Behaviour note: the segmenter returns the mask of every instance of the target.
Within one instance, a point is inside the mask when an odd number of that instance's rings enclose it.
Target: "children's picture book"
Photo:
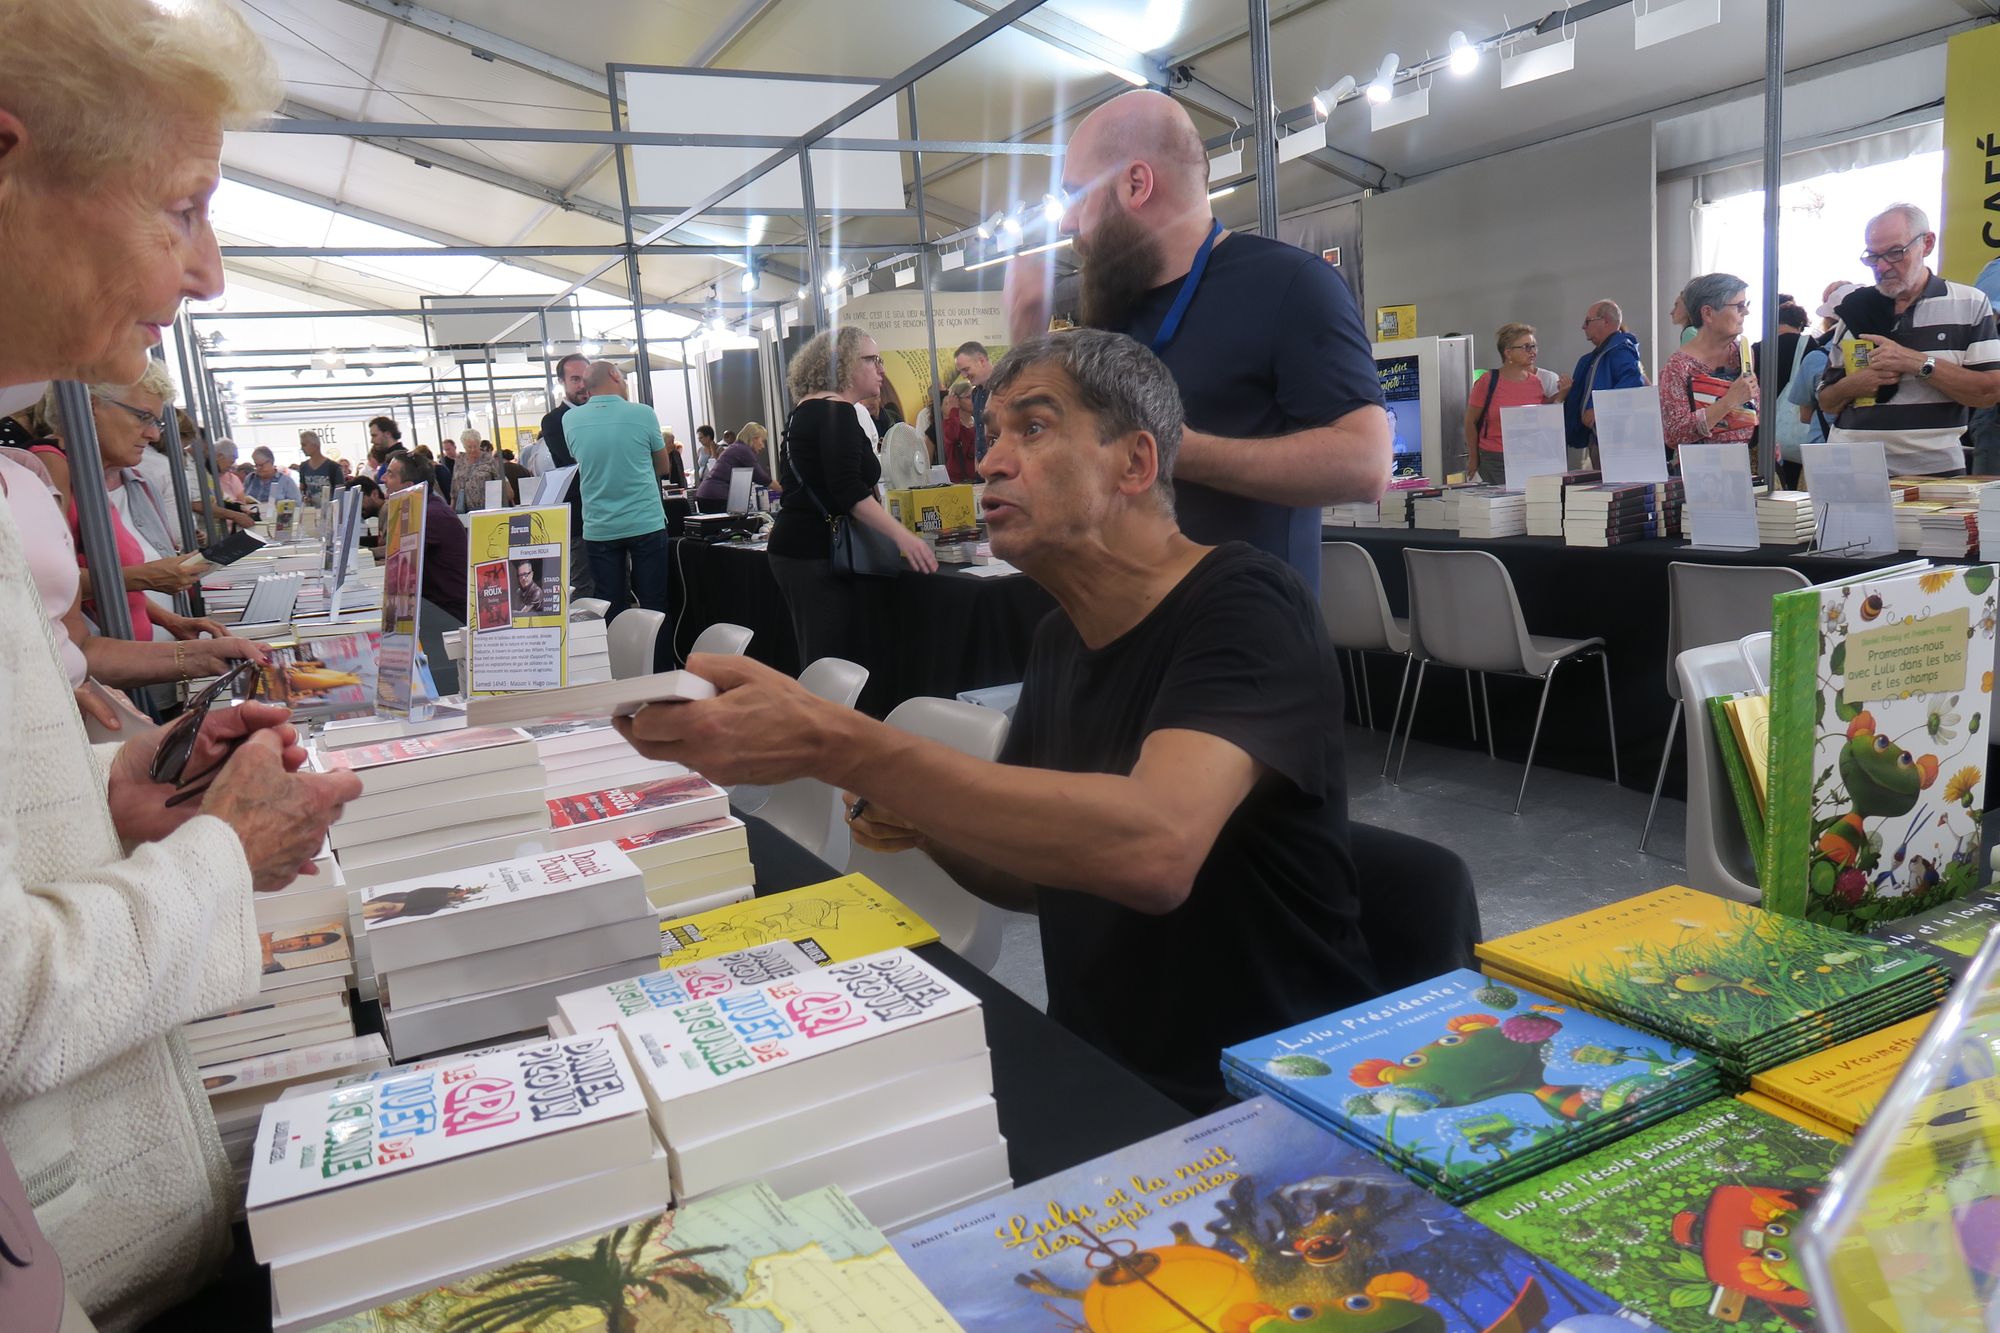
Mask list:
[[[915,948],[938,940],[936,929],[867,877],[857,874],[720,907],[661,925],[662,969],[667,969],[778,941],[791,941],[818,966],[849,960],[893,948]]]
[[[1559,1265],[1676,1333],[1787,1333],[1819,1327],[1796,1255],[1797,1234],[1844,1150],[1840,1144],[1729,1099],[1706,1104],[1470,1205],[1469,1214],[1548,1263]]]
[[[1923,1014],[1857,1039],[1751,1076],[1752,1090],[1800,1109],[1850,1136],[1856,1134],[1881,1101],[1932,1023],[1932,1014]]]
[[[1077,1330],[1243,1330],[1247,1333],[1336,1330],[1358,1333],[1606,1333],[1631,1326],[1617,1322],[1618,1301],[1552,1263],[1534,1257],[1388,1169],[1373,1157],[1268,1098],[1257,1098],[1038,1182],[894,1233],[892,1243],[966,1333],[1073,1333]]]
[[[1870,937],[1895,946],[1921,951],[1932,956],[1955,977],[1962,976],[1993,928],[2000,923],[2000,890],[1984,887],[1960,899],[1947,902],[1913,916],[1874,924],[1867,932]]]
[[[1763,874],[1764,906],[1771,911],[1859,931],[1876,921],[1908,916],[1964,895],[1985,878],[1979,859],[1995,648],[1995,566],[1924,568],[1783,593],[1773,599],[1768,806]]]

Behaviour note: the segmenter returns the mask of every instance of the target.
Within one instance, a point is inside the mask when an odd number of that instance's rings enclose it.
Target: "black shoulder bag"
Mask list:
[[[807,484],[796,459],[790,459],[790,469],[806,496],[825,518],[829,529],[830,556],[833,572],[846,577],[896,577],[907,567],[895,542],[855,519],[850,513],[835,515]],[[784,457],[790,458],[790,435],[798,411],[796,407],[784,426],[780,449]]]

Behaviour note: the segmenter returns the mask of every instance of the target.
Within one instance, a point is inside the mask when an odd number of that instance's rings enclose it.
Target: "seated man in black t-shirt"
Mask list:
[[[1174,381],[1152,353],[1123,335],[1076,329],[1017,345],[992,376],[983,505],[995,552],[1047,588],[1061,605],[1038,628],[1002,762],[985,763],[815,698],[783,676],[746,659],[697,656],[689,664],[722,692],[710,702],[650,706],[620,727],[646,755],[686,763],[719,783],[771,783],[808,775],[849,790],[866,808],[851,821],[858,842],[882,850],[921,849],[969,890],[1004,907],[1039,912],[1051,1015],[1196,1112],[1221,1102],[1220,1048],[1355,1003],[1379,991],[1359,927],[1355,872],[1349,855],[1338,665],[1313,597],[1285,564],[1242,543],[1200,547],[1176,527],[1171,474],[1182,418]]]

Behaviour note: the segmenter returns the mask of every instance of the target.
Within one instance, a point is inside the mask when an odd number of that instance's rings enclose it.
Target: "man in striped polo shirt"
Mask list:
[[[1889,336],[1860,335],[1871,347],[1867,368],[1848,375],[1840,357],[1834,356],[1818,391],[1820,408],[1834,419],[1829,441],[1880,439],[1885,442],[1889,473],[1904,476],[1962,474],[1965,469],[1960,441],[1973,410],[2000,403],[2000,334],[1991,303],[1979,288],[1945,281],[1926,267],[1937,241],[1924,211],[1912,205],[1896,204],[1869,221],[1862,260],[1876,275],[1876,289],[1893,303],[1896,319]],[[1878,393],[1895,384],[1890,400],[1862,407],[1853,400]],[[1835,338],[1850,336],[1843,325]]]

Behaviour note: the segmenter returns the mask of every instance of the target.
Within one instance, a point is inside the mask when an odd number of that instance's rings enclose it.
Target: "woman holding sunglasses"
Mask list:
[[[261,958],[250,894],[291,880],[360,783],[350,775],[310,775],[284,710],[261,705],[189,712],[190,721],[93,750],[87,743],[33,577],[10,486],[0,514],[0,796],[0,1134],[78,1305],[105,1328],[132,1328],[200,1283],[228,1248],[229,1177],[211,1114],[177,1031],[195,1015],[233,1007],[258,994]],[[271,64],[251,30],[223,0],[0,0],[0,309],[34,315],[0,322],[0,415],[34,402],[51,377],[130,386],[183,300],[215,297],[222,290],[220,255],[207,218],[224,126],[259,124],[277,100]]]

